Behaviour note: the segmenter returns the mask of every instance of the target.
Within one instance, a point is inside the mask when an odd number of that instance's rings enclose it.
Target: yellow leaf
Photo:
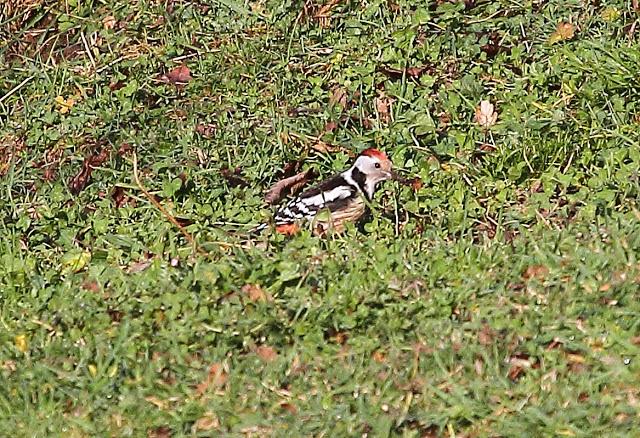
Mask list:
[[[619,18],[621,14],[620,15],[620,11],[616,8],[614,7],[607,7],[601,12],[601,16],[605,22],[612,22]]]
[[[70,251],[62,257],[62,269],[63,273],[76,273],[82,270],[88,263],[91,259],[91,253],[87,251]]]
[[[573,38],[574,34],[575,34],[575,30],[574,26],[570,23],[566,22],[560,22],[557,26],[556,30],[549,38],[548,43],[552,44]]]
[[[14,343],[17,349],[23,353],[25,353],[29,350],[28,341],[26,335],[22,334],[22,335],[15,336],[14,341]]]
[[[58,106],[58,110],[61,114],[65,114],[68,113],[75,103],[75,100],[72,98],[65,99],[63,96],[56,96],[55,101]]]
[[[97,375],[97,371],[98,371],[96,366],[92,364],[91,363],[88,367],[89,373],[90,373],[92,377],[95,377]]]

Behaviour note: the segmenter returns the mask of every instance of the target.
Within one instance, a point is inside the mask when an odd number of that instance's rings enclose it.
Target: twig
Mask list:
[[[93,67],[93,71],[95,72],[96,70],[96,63],[93,56],[91,52],[91,48],[90,48],[84,33],[85,32],[81,32],[81,38],[83,42],[85,49],[86,52],[90,60]]]
[[[7,93],[4,96],[0,97],[0,104],[9,97],[16,92],[34,78],[34,75],[31,76],[25,79],[19,84]]]
[[[138,176],[137,159],[137,154],[133,151],[133,167],[134,179],[138,187],[155,207],[174,225],[177,227],[187,240],[198,253],[208,256],[209,254],[201,248],[190,233],[159,203],[142,184]]]

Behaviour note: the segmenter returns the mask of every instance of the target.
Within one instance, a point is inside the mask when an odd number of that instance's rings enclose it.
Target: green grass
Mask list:
[[[320,19],[321,3],[295,2],[69,0],[32,2],[30,8],[3,7],[0,24],[0,224],[0,434],[4,436],[372,436],[634,436],[640,425],[640,209],[638,205],[640,156],[639,16],[628,1],[480,1],[466,9],[463,2],[339,2]],[[247,231],[272,215],[262,196],[287,164],[297,160],[327,176],[349,164],[349,154],[373,146],[386,150],[404,175],[423,179],[419,190],[388,182],[376,197],[372,221],[333,237],[263,235],[249,240]],[[208,254],[198,253],[138,187],[134,178],[132,153],[117,153],[126,142],[135,151],[143,184],[186,228]],[[101,149],[109,153],[77,196],[69,186],[86,158]],[[494,103],[499,122],[487,130],[475,123],[474,112],[482,99]],[[180,88],[162,81],[161,76],[184,62],[194,79]],[[549,40],[561,21],[574,25],[574,37],[551,44]],[[233,187],[222,169],[239,169],[248,186]],[[387,121],[375,98],[392,100]],[[318,152],[318,137],[337,150]],[[332,102],[343,92],[345,106]]]

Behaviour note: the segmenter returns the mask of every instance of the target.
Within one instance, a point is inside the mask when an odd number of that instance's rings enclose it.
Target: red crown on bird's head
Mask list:
[[[382,161],[388,161],[389,159],[385,153],[377,149],[373,148],[369,148],[363,151],[362,151],[360,155],[377,158]]]

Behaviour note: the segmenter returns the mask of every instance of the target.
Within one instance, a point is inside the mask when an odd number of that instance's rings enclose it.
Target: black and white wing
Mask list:
[[[280,225],[292,223],[303,220],[312,220],[320,210],[327,209],[332,212],[338,210],[352,199],[358,196],[358,188],[352,184],[341,174],[339,174],[302,193],[288,203],[277,212],[274,219],[276,225]]]

